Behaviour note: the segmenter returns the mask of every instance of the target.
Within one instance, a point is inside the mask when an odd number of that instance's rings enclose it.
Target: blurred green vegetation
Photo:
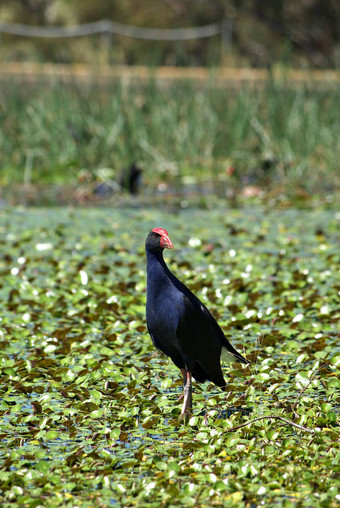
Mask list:
[[[339,127],[340,93],[339,88],[325,89],[303,85],[294,86],[284,81],[269,81],[261,87],[245,86],[241,88],[215,87],[212,80],[210,86],[199,87],[186,81],[160,86],[151,77],[148,83],[127,85],[115,82],[100,87],[94,78],[92,85],[84,86],[56,83],[51,86],[4,84],[0,95],[0,185],[7,187],[13,183],[52,184],[68,184],[79,180],[84,173],[94,176],[103,169],[117,182],[122,168],[136,161],[144,171],[144,185],[149,189],[154,189],[165,183],[181,191],[186,185],[214,186],[217,193],[222,194],[249,186],[257,186],[267,190],[288,187],[308,193],[322,192],[331,194],[340,186],[338,166],[340,155]]]

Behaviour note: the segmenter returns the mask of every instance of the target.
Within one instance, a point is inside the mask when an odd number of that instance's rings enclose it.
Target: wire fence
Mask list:
[[[107,20],[102,20],[96,22],[74,26],[54,26],[44,27],[0,22],[0,33],[4,33],[24,37],[47,38],[68,38],[88,36],[98,34],[109,34],[149,40],[180,41],[207,38],[220,34],[225,30],[225,23],[223,22],[210,24],[198,27],[167,29],[148,28],[131,26]]]
[[[181,42],[219,37],[221,41],[220,46],[220,55],[221,65],[224,61],[226,56],[230,51],[232,43],[232,36],[233,28],[231,20],[227,19],[223,19],[218,22],[196,27],[166,29],[138,27],[124,24],[109,20],[102,20],[91,23],[71,26],[38,26],[0,22],[0,35],[5,34],[25,38],[62,39],[68,39],[85,37],[89,37],[97,35],[102,36],[103,50],[109,55],[112,44],[112,37],[119,36],[148,41],[166,41]]]

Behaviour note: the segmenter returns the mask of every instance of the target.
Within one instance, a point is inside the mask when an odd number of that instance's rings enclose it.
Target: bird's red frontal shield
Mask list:
[[[161,236],[160,245],[163,248],[167,248],[171,249],[173,248],[173,244],[169,237],[168,233],[165,229],[161,228],[154,228],[152,231],[155,233],[159,234]]]

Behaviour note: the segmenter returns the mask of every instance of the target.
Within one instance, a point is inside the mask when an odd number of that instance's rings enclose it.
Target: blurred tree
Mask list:
[[[221,21],[225,16],[233,21],[233,60],[240,65],[267,66],[280,62],[296,65],[309,65],[317,67],[335,67],[339,64],[340,42],[340,0],[142,0],[95,0],[2,0],[0,4],[0,20],[5,21],[45,26],[62,24],[71,25],[107,19],[135,26],[161,28],[169,28],[198,26]],[[213,65],[220,63],[220,38],[195,40],[182,43],[150,41],[142,41],[115,35],[112,39],[110,62],[134,64]],[[61,61],[96,61],[104,46],[100,37],[93,37],[64,41],[49,41],[45,39],[26,41],[26,45],[18,38],[3,35],[2,58],[33,58]]]
[[[0,16],[3,21],[10,21],[20,23],[24,23],[44,26],[46,23],[46,13],[49,6],[54,0],[2,0],[0,7]]]

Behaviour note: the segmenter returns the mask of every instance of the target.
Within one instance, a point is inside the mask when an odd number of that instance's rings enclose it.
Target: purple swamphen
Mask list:
[[[162,228],[155,228],[148,234],[145,245],[147,262],[147,293],[146,316],[148,331],[156,348],[171,358],[174,364],[180,369],[183,376],[184,390],[184,399],[180,419],[188,419],[192,410],[192,375],[198,382],[210,381],[222,388],[226,386],[220,363],[221,358],[227,361],[236,361],[246,364],[251,363],[238,353],[229,342],[215,319],[203,303],[181,282],[172,273],[167,266],[163,258],[163,248],[173,249],[173,245],[166,230]]]

